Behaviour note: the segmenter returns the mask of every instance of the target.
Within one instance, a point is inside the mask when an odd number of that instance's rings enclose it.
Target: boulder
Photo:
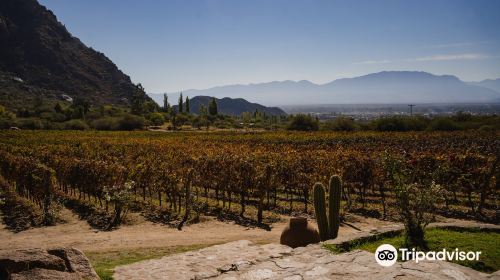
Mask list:
[[[60,248],[48,250],[35,248],[33,249],[11,250],[0,251],[0,279],[93,279],[98,280],[99,278],[93,269],[89,261],[82,252],[74,248]]]
[[[67,272],[37,268],[16,273],[11,275],[11,280],[31,280],[35,279],[40,280],[54,280],[52,279],[79,280],[86,278],[81,278],[78,274]]]
[[[69,271],[79,274],[82,278],[87,279],[100,279],[92,267],[87,257],[79,250],[75,248],[59,248],[57,249],[48,250],[49,253],[65,260],[66,266]]]
[[[40,249],[27,249],[23,250],[6,251],[0,252],[0,275],[10,274],[19,272],[35,268],[42,268],[51,270],[64,271],[66,270],[66,266],[64,260],[56,256],[49,254],[46,250]]]

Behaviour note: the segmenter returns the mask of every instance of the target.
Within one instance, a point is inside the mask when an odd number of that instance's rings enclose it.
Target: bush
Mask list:
[[[429,125],[428,130],[433,131],[451,131],[460,130],[460,128],[454,121],[449,118],[434,118]]]
[[[190,124],[190,119],[188,115],[184,114],[177,114],[175,118],[174,125],[175,127],[179,127],[183,125],[187,125]]]
[[[433,181],[427,182],[422,181],[416,182],[412,177],[413,170],[406,165],[404,160],[391,157],[387,153],[382,156],[385,171],[388,181],[394,192],[395,196],[395,204],[398,210],[398,214],[400,221],[405,225],[405,247],[416,247],[424,250],[428,249],[425,237],[425,230],[428,224],[435,220],[435,216],[436,206],[444,201],[443,197],[444,189]]]
[[[465,113],[461,111],[459,111],[452,117],[454,121],[460,122],[464,122],[469,121],[473,118],[471,114],[469,113]]]
[[[151,120],[152,125],[157,126],[163,125],[165,121],[163,114],[157,112],[149,114],[148,119],[150,122]]]
[[[139,129],[143,129],[145,125],[145,119],[142,117],[134,115],[130,115],[128,114],[119,119],[118,124],[117,130],[125,130],[127,131]]]
[[[43,123],[38,119],[22,119],[19,123],[20,128],[27,129],[35,130],[42,129],[44,128]]]
[[[44,112],[40,114],[40,118],[43,119],[53,122],[62,122],[66,120],[66,115],[62,114],[63,113],[49,112]]]
[[[145,118],[138,116],[129,114],[119,117],[109,117],[101,118],[96,120],[91,123],[91,127],[97,130],[126,130],[126,131],[138,129],[143,129],[145,125]]]
[[[8,118],[0,117],[0,129],[9,129],[11,127],[15,127],[19,126],[19,124],[16,119],[12,119]]]
[[[317,131],[319,128],[319,124],[318,120],[309,115],[298,114],[300,115],[293,116],[287,128],[288,130],[307,131]]]
[[[101,118],[96,120],[91,123],[91,127],[94,129],[99,130],[115,130],[118,126],[118,119],[120,118],[112,117],[104,117],[106,118]]]
[[[89,127],[86,123],[81,120],[69,120],[71,121],[64,122],[62,128],[66,130],[85,130],[89,129]]]
[[[354,120],[351,118],[340,116],[338,117],[337,117],[333,120],[326,122],[325,127],[325,129],[329,130],[340,131],[353,131],[357,129],[358,127]]]
[[[374,129],[380,131],[420,131],[425,129],[427,125],[426,120],[420,117],[400,117],[395,116],[391,117],[386,117],[378,119],[373,122]]]

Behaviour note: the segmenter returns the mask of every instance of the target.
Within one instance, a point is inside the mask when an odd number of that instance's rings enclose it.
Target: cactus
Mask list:
[[[328,224],[326,212],[325,201],[325,191],[323,185],[320,183],[316,183],[314,186],[314,202],[316,218],[319,230],[320,235],[320,239],[323,241],[328,239]]]
[[[340,217],[339,213],[340,211],[341,189],[341,180],[336,174],[330,178],[329,191],[329,204],[328,219],[327,217],[326,208],[325,191],[324,186],[320,183],[316,183],[314,186],[314,199],[315,213],[320,235],[321,240],[324,241],[328,239],[333,239],[337,237],[340,223]]]
[[[341,181],[338,175],[334,175],[330,178],[329,187],[329,238],[334,239],[338,236],[338,232],[340,224],[340,212],[341,190]]]

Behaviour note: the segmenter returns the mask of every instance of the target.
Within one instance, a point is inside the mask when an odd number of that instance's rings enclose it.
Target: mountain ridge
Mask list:
[[[246,100],[242,98],[233,98],[225,97],[220,99],[216,98],[216,101],[219,113],[226,115],[238,116],[245,112],[250,113],[257,111],[271,115],[279,116],[280,115],[286,115],[285,111],[280,108],[276,107],[267,107],[257,103],[253,103]],[[208,96],[196,96],[189,99],[190,103],[190,112],[192,113],[199,114],[202,105],[206,108],[208,108],[208,105],[212,97]],[[174,110],[178,110],[178,105],[173,105]],[[160,100],[156,100],[157,103]]]
[[[197,89],[184,90],[182,94],[191,96],[204,95],[219,97],[244,98],[250,101],[266,105],[320,104],[325,103],[331,104],[374,103],[457,103],[480,102],[495,102],[500,99],[500,93],[489,88],[464,82],[454,75],[436,75],[422,71],[383,71],[352,78],[343,78],[322,84],[316,84],[306,80],[296,81],[288,80],[246,84],[236,84],[224,86],[219,86],[201,90]],[[304,95],[309,103],[304,103]]]
[[[487,79],[477,82],[472,82],[468,84],[470,84],[484,87],[500,92],[500,78],[496,79]]]

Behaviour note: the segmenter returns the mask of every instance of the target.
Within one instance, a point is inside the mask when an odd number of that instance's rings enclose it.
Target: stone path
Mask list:
[[[241,240],[198,250],[136,263],[130,265],[117,267],[115,270],[114,279],[173,279],[177,280],[190,279],[223,279],[227,280],[246,279],[283,279],[290,280],[313,279],[500,279],[500,272],[489,275],[481,273],[466,267],[442,261],[416,263],[412,262],[398,263],[388,268],[379,266],[375,261],[373,254],[368,252],[359,250],[337,255],[333,254],[316,244],[294,249],[277,244],[258,245],[246,240]]]

